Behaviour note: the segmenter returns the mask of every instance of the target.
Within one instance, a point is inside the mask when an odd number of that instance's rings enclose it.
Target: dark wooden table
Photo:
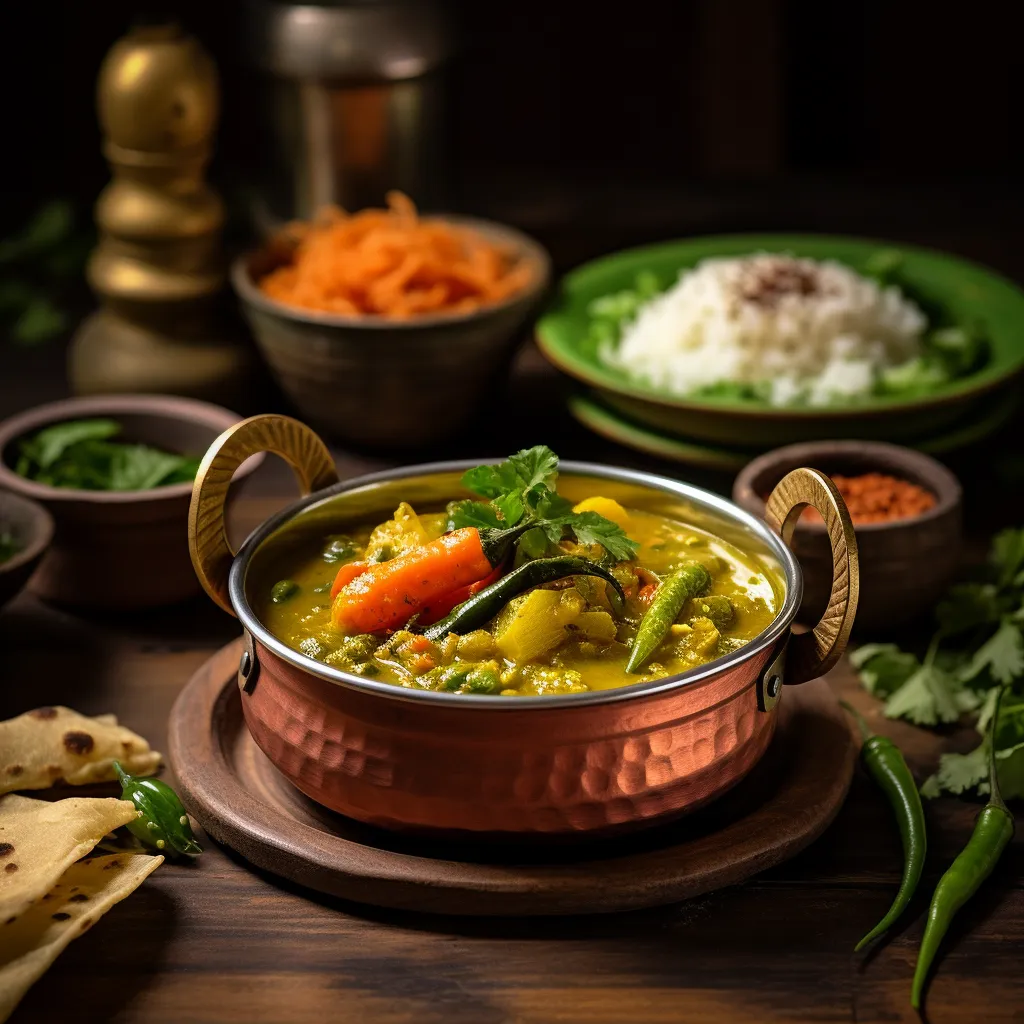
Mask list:
[[[496,1024],[503,1022],[614,1024],[692,1021],[910,1021],[909,984],[927,900],[935,882],[969,834],[977,806],[945,798],[927,805],[931,848],[921,893],[888,944],[866,961],[851,955],[854,942],[885,912],[895,891],[901,864],[900,843],[884,800],[859,773],[844,808],[828,832],[800,857],[745,884],[675,906],[612,916],[534,920],[433,917],[388,911],[318,897],[257,872],[210,840],[197,864],[165,866],[61,956],[14,1013],[14,1022],[110,1021],[176,1024],[349,1021],[388,1024]],[[210,654],[237,634],[237,624],[204,599],[158,613],[114,618],[55,610],[24,594],[0,614],[0,717],[43,704],[64,703],[89,714],[111,712],[165,750],[167,713],[184,682]],[[1019,836],[980,897],[960,914],[942,954],[928,1002],[931,1021],[1000,1021],[1024,1019],[1024,895],[1021,884],[1024,842]],[[564,456],[654,468],[726,491],[728,481],[653,462],[589,436],[560,412],[555,379],[528,347],[517,365],[512,392],[454,450],[460,456],[502,454],[524,444],[547,442]],[[0,353],[0,414],[59,393],[62,381],[54,353]],[[903,747],[919,777],[931,771],[941,750],[972,746],[970,730],[939,737],[883,719],[843,666],[831,681]],[[293,487],[283,467],[269,459],[234,505],[235,529],[241,532],[289,499]],[[1000,502],[973,499],[968,506],[973,531],[979,537],[1000,520],[1024,519],[1005,479],[999,486]],[[336,452],[344,476],[390,464],[389,460]],[[991,462],[973,456],[954,464],[965,477],[992,480]],[[1012,462],[1019,424],[996,450]]]

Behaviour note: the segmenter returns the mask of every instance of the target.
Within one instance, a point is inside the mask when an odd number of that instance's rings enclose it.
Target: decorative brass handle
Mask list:
[[[786,683],[801,683],[822,675],[835,665],[845,650],[856,613],[859,596],[859,568],[856,536],[845,502],[830,479],[816,469],[798,468],[787,474],[777,485],[767,500],[765,521],[780,533],[785,543],[790,546],[794,529],[804,506],[811,505],[822,515],[830,541],[833,560],[832,588],[827,608],[812,632],[792,635],[787,658]]]
[[[331,455],[325,444],[313,430],[295,419],[280,415],[264,414],[249,418],[229,428],[215,440],[202,460],[194,482],[188,521],[189,549],[194,569],[207,594],[223,609],[234,615],[228,593],[228,575],[234,555],[227,538],[224,513],[228,490],[234,473],[247,458],[259,452],[270,452],[283,458],[294,471],[304,495],[338,482],[339,478]]]

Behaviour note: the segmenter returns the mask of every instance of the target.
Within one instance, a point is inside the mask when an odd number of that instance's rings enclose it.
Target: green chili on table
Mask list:
[[[627,673],[638,672],[650,659],[662,642],[685,604],[691,598],[701,596],[710,586],[711,578],[707,569],[698,562],[689,562],[680,567],[662,581],[640,624],[626,668]]]
[[[911,1001],[913,1008],[919,1009],[927,976],[939,946],[957,912],[977,891],[993,870],[1014,833],[1014,819],[1000,795],[995,758],[995,741],[1001,697],[1000,691],[991,725],[989,755],[990,799],[978,816],[971,838],[938,883],[932,898],[912,984]]]
[[[528,562],[479,592],[453,609],[449,615],[423,630],[423,635],[434,641],[441,640],[450,633],[466,633],[483,625],[513,598],[531,588],[571,576],[594,576],[603,579],[612,586],[620,598],[624,600],[621,585],[609,571],[594,563],[576,556],[561,556]]]
[[[131,801],[141,814],[126,826],[143,843],[165,853],[197,856],[203,852],[192,831],[188,816],[176,793],[169,785],[156,779],[131,776],[115,760],[113,767],[122,785],[122,799]]]
[[[888,739],[872,733],[862,715],[845,701],[840,701],[842,707],[854,717],[862,737],[861,757],[867,771],[885,794],[896,817],[903,846],[904,866],[900,885],[889,911],[855,946],[855,952],[859,951],[890,928],[906,909],[918,885],[925,861],[927,844],[924,814],[920,796],[916,783],[898,747]]]

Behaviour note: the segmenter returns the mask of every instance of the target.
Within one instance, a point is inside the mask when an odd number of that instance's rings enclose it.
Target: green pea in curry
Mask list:
[[[680,673],[732,652],[762,632],[776,616],[778,595],[758,561],[711,534],[652,512],[624,508],[612,499],[597,495],[573,506],[555,491],[557,459],[546,447],[525,450],[499,466],[469,471],[462,482],[485,501],[452,502],[444,511],[421,514],[403,502],[390,520],[324,538],[289,553],[288,575],[261,586],[251,595],[257,616],[273,634],[300,653],[344,671],[405,687],[465,694],[531,696],[603,690]]]

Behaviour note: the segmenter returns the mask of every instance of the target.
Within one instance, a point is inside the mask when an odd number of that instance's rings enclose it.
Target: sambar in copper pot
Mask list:
[[[448,503],[469,497],[461,479],[474,463],[440,463],[394,470],[339,483],[329,450],[308,427],[285,416],[252,417],[226,432],[210,448],[197,475],[188,525],[193,564],[210,597],[241,620],[246,638],[238,678],[245,721],[258,746],[301,792],[334,811],[383,828],[435,835],[566,835],[620,832],[679,816],[718,797],[752,771],[771,741],[784,688],[822,675],[842,656],[856,612],[858,585],[856,540],[842,499],[825,475],[802,467],[785,476],[769,499],[764,523],[717,495],[664,477],[600,465],[561,463],[557,493],[580,508],[618,509],[651,547],[658,523],[673,524],[695,553],[686,565],[726,566],[741,610],[733,627],[716,616],[711,590],[670,626],[680,643],[661,646],[656,662],[624,672],[644,625],[630,625],[621,600],[655,602],[665,580],[645,566],[644,552],[592,573],[623,620],[616,634],[611,614],[552,583],[539,589],[550,629],[576,629],[562,654],[524,671],[510,612],[468,635],[451,623],[469,622],[472,598],[426,629],[416,620],[429,609],[409,602],[408,624],[386,621],[360,658],[350,657],[351,637],[339,624],[338,608],[383,577],[366,524],[394,522],[395,508],[413,508],[443,546],[459,532],[445,525]],[[266,521],[233,554],[224,530],[224,501],[233,473],[249,456],[267,450],[291,463],[306,496]],[[816,507],[829,527],[835,574],[828,610],[812,631],[796,634],[791,629],[802,595],[801,569],[785,543],[805,505]],[[344,566],[332,588],[333,564],[309,569],[302,585],[324,595],[288,616],[277,615],[271,594],[282,565],[303,566],[311,549]],[[446,667],[475,632],[492,639],[476,686],[465,685],[471,674]],[[278,579],[277,601],[286,602],[299,585]],[[690,636],[701,629],[720,638],[711,649]],[[413,582],[436,591],[429,564]],[[286,625],[305,620],[317,628],[306,635]],[[569,685],[537,685],[536,679],[569,679]],[[401,568],[398,558],[390,549],[380,561]],[[496,570],[500,583],[515,571]],[[625,594],[619,580],[638,584]],[[346,537],[344,552],[331,538]]]

